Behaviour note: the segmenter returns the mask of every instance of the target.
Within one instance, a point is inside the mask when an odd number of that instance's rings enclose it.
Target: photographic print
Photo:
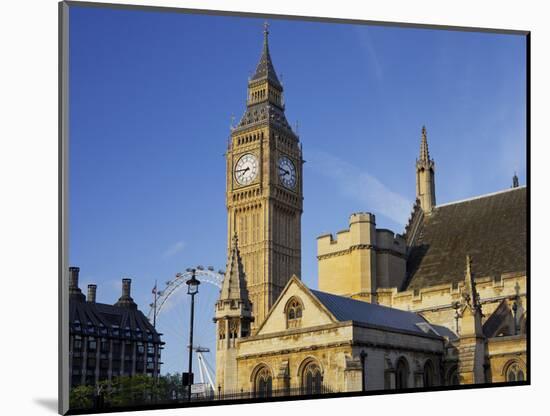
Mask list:
[[[60,353],[62,413],[84,413],[412,392],[529,384],[528,115],[529,32],[352,21],[63,2],[60,6],[62,58],[62,199],[61,342]]]

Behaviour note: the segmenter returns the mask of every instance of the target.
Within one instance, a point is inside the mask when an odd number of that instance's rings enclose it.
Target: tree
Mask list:
[[[182,383],[181,373],[176,373],[172,374],[168,372],[166,375],[158,377],[160,384],[164,391],[163,392],[162,399],[169,401],[174,400],[185,398],[184,393],[184,387]]]
[[[88,409],[92,407],[93,402],[94,386],[86,385],[80,385],[73,388],[70,393],[69,403],[71,409]]]
[[[139,374],[131,377],[126,376],[114,378],[110,385],[104,389],[104,398],[106,404],[114,406],[133,406],[141,404],[157,402],[163,395],[165,389],[162,381],[143,374]]]

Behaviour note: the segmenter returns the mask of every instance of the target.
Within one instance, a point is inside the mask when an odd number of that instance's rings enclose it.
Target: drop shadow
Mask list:
[[[40,405],[44,408],[53,412],[57,414],[58,410],[58,402],[57,398],[34,398],[34,402]]]

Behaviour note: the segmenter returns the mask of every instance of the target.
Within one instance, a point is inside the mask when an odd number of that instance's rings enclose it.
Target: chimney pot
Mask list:
[[[95,303],[96,301],[96,293],[97,285],[93,284],[89,284],[88,287],[87,301],[90,303]]]
[[[78,267],[69,267],[69,288],[72,289],[77,289],[78,287],[79,272],[80,268]]]
[[[131,279],[129,278],[123,278],[122,281],[122,297],[124,298],[128,298],[130,297],[131,287]]]

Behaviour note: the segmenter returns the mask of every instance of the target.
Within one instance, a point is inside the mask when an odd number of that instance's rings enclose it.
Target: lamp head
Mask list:
[[[201,282],[195,277],[195,269],[191,269],[192,277],[186,281],[186,283],[188,287],[188,294],[190,295],[194,295],[198,293],[198,288]]]

